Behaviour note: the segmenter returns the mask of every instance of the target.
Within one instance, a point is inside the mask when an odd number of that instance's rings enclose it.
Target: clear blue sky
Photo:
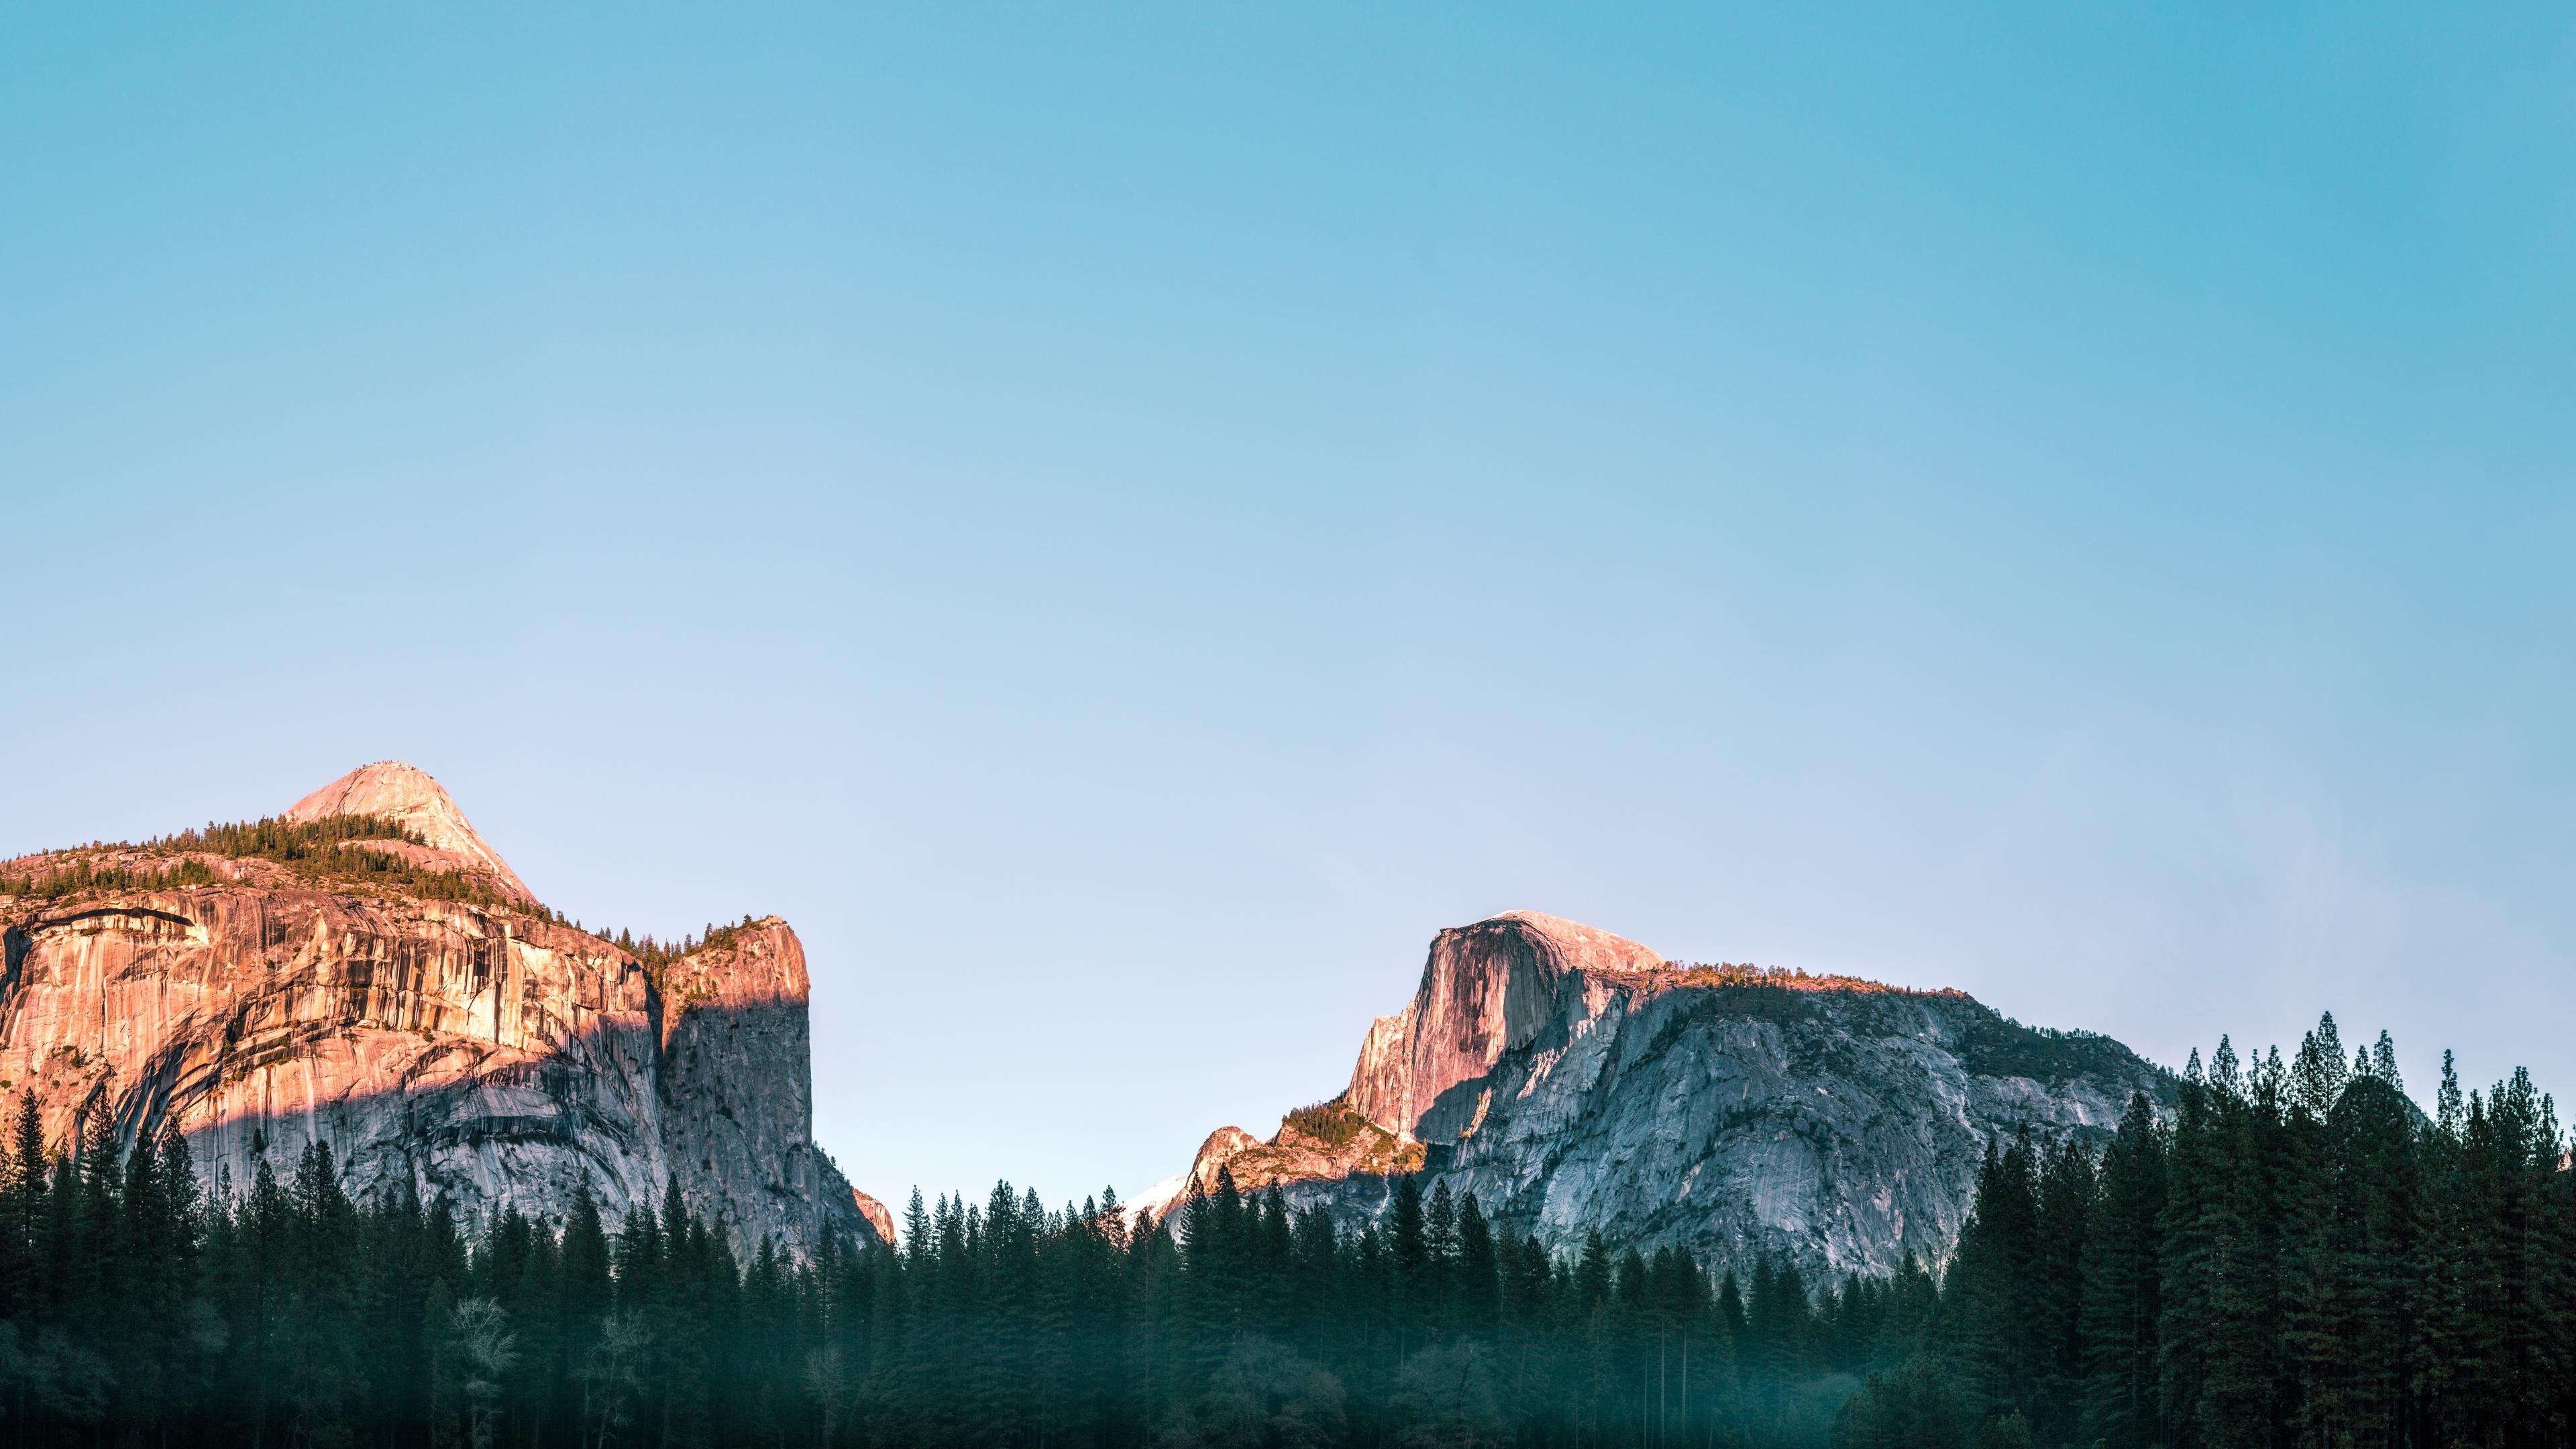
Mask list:
[[[1369,1017],[1402,1003],[1434,929],[1522,905],[1581,918],[1666,951],[1962,986],[2023,1021],[2103,1029],[2170,1063],[2222,1031],[2270,1042],[2335,1009],[2350,1039],[2391,1025],[2419,1095],[2444,1044],[2479,1082],[2522,1062],[2575,1093],[2576,30],[2567,9],[2333,5],[1765,13],[1482,7],[1003,9],[11,7],[0,19],[1,852],[263,813],[363,760],[402,756],[438,774],[538,891],[575,916],[668,931],[751,910],[788,915],[814,956],[821,1136],[867,1189],[1139,1186],[1182,1165],[1203,1133],[1337,1091]]]

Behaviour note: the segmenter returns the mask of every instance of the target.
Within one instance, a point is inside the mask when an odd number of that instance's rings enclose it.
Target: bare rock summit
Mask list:
[[[429,774],[401,761],[383,761],[361,766],[303,797],[285,813],[289,821],[308,822],[331,816],[372,816],[388,820],[419,835],[426,846],[402,853],[417,864],[489,877],[505,894],[532,905],[537,900],[505,860],[476,832],[447,791]]]

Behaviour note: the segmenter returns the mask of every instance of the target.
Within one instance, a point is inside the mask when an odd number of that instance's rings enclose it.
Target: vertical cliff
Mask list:
[[[2001,1135],[2104,1139],[2134,1093],[2169,1099],[2170,1079],[2112,1040],[2022,1028],[1958,992],[1896,990],[1865,981],[1669,962],[1636,943],[1537,912],[1516,912],[1438,933],[1411,1003],[1369,1029],[1348,1089],[1330,1102],[1291,1113],[1267,1143],[1231,1128],[1212,1134],[1174,1190],[1211,1186],[1222,1169],[1246,1189],[1278,1185],[1294,1204],[1323,1207],[1356,1223],[1385,1211],[1393,1174],[1418,1170],[1476,1197],[1489,1214],[1565,1249],[1591,1230],[1639,1248],[1687,1247],[1709,1262],[1744,1264],[1765,1253],[1793,1258],[1810,1271],[1889,1272],[1905,1260],[1944,1261],[1966,1216],[1984,1144]]]
[[[669,965],[659,983],[661,1142],[670,1169],[692,1207],[786,1242],[811,1243],[830,1230],[849,1231],[853,1218],[867,1221],[865,1206],[812,1139],[807,971],[801,943],[783,921],[772,916],[721,932],[709,945]]]
[[[1455,1089],[1488,1073],[1507,1051],[1525,1046],[1550,1026],[1597,1008],[1593,998],[1613,983],[1663,967],[1662,958],[1634,942],[1539,912],[1515,911],[1469,926],[1445,929],[1434,938],[1416,994],[1401,1014],[1376,1020],[1365,1041],[1347,1093],[1347,1103],[1361,1116],[1405,1140],[1454,1137],[1462,1123],[1437,1111]]]
[[[584,1189],[612,1219],[632,1207],[657,1207],[670,1183],[747,1249],[766,1235],[794,1253],[812,1252],[827,1234],[869,1232],[850,1187],[812,1141],[806,962],[793,932],[775,917],[724,931],[692,953],[646,957],[554,919],[430,778],[404,765],[372,765],[305,798],[276,829],[209,831],[145,844],[49,853],[0,865],[0,1090],[36,1092],[49,1142],[67,1143],[85,1109],[99,1103],[128,1145],[172,1124],[186,1134],[209,1183],[245,1187],[262,1156],[283,1175],[309,1140],[330,1142],[354,1195],[409,1189],[479,1218],[508,1205],[556,1219]],[[384,838],[337,840],[355,820]]]

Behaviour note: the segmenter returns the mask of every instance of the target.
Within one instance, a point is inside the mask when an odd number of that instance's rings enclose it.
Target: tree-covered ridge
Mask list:
[[[92,894],[186,889],[233,883],[207,863],[205,857],[273,862],[304,883],[364,893],[456,902],[495,911],[524,912],[615,945],[630,954],[657,980],[670,965],[692,954],[729,945],[754,922],[751,916],[668,941],[622,929],[588,928],[559,910],[506,895],[481,873],[426,866],[370,845],[393,844],[427,848],[421,833],[392,818],[362,814],[336,814],[303,820],[267,816],[250,822],[219,823],[135,842],[103,842],[21,859],[16,874],[0,874],[0,895],[54,901]]]
[[[419,865],[397,852],[367,848],[371,844],[427,845],[422,835],[394,820],[370,815],[331,815],[303,821],[269,816],[252,822],[217,823],[135,843],[99,844],[29,859],[18,875],[0,877],[0,895],[61,899],[90,892],[167,890],[227,883],[202,857],[268,861],[284,867],[292,877],[311,884],[498,908],[521,906],[478,873]]]
[[[1726,962],[1674,962],[1667,963],[1676,985],[1704,988],[1752,987],[1801,992],[1958,998],[1966,995],[1954,988],[1915,988],[1835,973],[1811,973],[1801,968]]]
[[[1346,1147],[1370,1131],[1382,1131],[1348,1105],[1348,1094],[1344,1093],[1327,1101],[1293,1109],[1284,1115],[1282,1125],[1327,1147]]]
[[[1989,1077],[2022,1077],[2051,1084],[2077,1080],[2146,1081],[2161,1105],[2169,1105],[2175,1080],[2169,1071],[2146,1061],[2116,1039],[2090,1031],[2023,1024],[1957,989],[1899,987],[1843,976],[1808,974],[1800,971],[1731,965],[1718,968],[1695,966],[1666,978],[1666,984],[1704,991],[1727,1015],[1780,1021],[1825,1019],[1825,1012],[1853,1010],[1883,1020],[1912,1004],[1931,1005],[1947,1025],[1945,1040],[1968,1072]]]
[[[86,851],[76,854],[58,854],[44,859],[42,870],[31,868],[15,875],[0,875],[0,896],[57,901],[92,893],[166,891],[224,883],[224,878],[198,858],[185,859],[170,865],[157,867],[121,859],[103,859]]]
[[[667,941],[648,934],[640,936],[621,928],[612,938],[603,927],[596,934],[634,957],[657,989],[669,1002],[678,986],[678,998],[672,1005],[687,1006],[691,993],[685,983],[675,983],[673,968],[698,953],[731,949],[756,922],[748,912],[739,922],[720,924],[708,923],[701,931]],[[574,922],[574,929],[587,929]]]
[[[1247,1189],[1304,1178],[1380,1177],[1417,1171],[1425,1165],[1427,1153],[1422,1143],[1404,1141],[1351,1108],[1347,1092],[1330,1100],[1289,1111],[1272,1141],[1247,1147],[1225,1158],[1225,1167],[1239,1186]]]
[[[303,820],[267,816],[253,822],[217,823],[146,841],[144,848],[165,851],[199,850],[234,858],[258,858],[290,863],[327,860],[334,849],[355,841],[390,841],[425,847],[427,841],[415,830],[387,817],[359,814],[338,814]]]

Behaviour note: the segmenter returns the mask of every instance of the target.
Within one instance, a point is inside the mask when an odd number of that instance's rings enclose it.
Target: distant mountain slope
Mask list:
[[[1791,1257],[1808,1271],[1887,1272],[1908,1257],[1944,1261],[1967,1212],[1983,1144],[2000,1133],[2105,1138],[2134,1093],[2170,1102],[2172,1078],[2111,1039],[2022,1028],[1961,993],[1908,991],[1850,979],[1673,963],[1632,941],[1535,912],[1514,912],[1437,935],[1412,1002],[1370,1028],[1348,1088],[1328,1103],[1291,1113],[1269,1143],[1230,1127],[1211,1135],[1175,1192],[1212,1185],[1221,1167],[1246,1189],[1278,1184],[1299,1205],[1322,1205],[1354,1223],[1384,1211],[1391,1173],[1422,1168],[1495,1215],[1564,1249],[1595,1228],[1620,1245],[1686,1247],[1709,1260],[1742,1265],[1763,1252]]]
[[[508,1205],[555,1218],[586,1187],[612,1221],[630,1207],[657,1207],[672,1183],[695,1212],[723,1221],[744,1250],[766,1237],[802,1255],[831,1233],[871,1233],[859,1198],[812,1140],[808,984],[802,945],[783,920],[745,920],[678,949],[616,943],[573,928],[544,908],[431,777],[404,764],[367,765],[307,797],[279,819],[127,845],[56,851],[0,864],[0,1091],[37,1093],[48,1142],[60,1148],[97,1118],[126,1145],[176,1123],[209,1179],[246,1188],[261,1157],[283,1178],[308,1140],[330,1141],[357,1196],[408,1186],[476,1217]]]

